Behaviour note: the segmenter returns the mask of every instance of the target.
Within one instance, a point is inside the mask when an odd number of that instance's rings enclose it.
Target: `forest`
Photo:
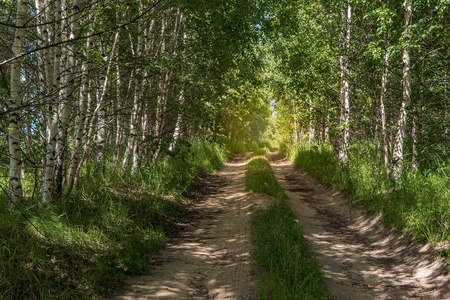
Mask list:
[[[111,298],[121,294],[129,278],[150,272],[154,257],[184,231],[179,225],[195,220],[194,211],[213,195],[207,186],[246,185],[241,192],[272,197],[276,205],[266,210],[262,201],[248,223],[253,259],[258,266],[256,273],[271,274],[277,260],[283,266],[279,253],[298,253],[285,260],[314,262],[315,256],[307,253],[318,251],[298,215],[290,193],[313,191],[298,182],[286,189],[287,179],[300,176],[282,167],[281,157],[327,188],[336,191],[351,204],[414,245],[429,245],[434,257],[443,260],[442,276],[450,271],[450,77],[450,0],[369,1],[365,0],[126,0],[0,0],[0,299],[86,299]],[[307,270],[304,264],[258,278],[259,291],[242,299],[315,299],[342,298],[320,280],[329,276],[319,257]],[[212,300],[212,290],[203,278],[188,295]],[[250,151],[257,157],[249,160],[248,169],[232,169],[233,162],[248,160]],[[273,249],[263,243],[286,243],[297,241],[291,248]],[[330,209],[321,202],[307,204],[323,211]],[[448,285],[436,299],[450,293]],[[288,233],[285,241],[273,242]],[[279,230],[264,238],[274,227]],[[229,211],[239,210],[230,204]]]

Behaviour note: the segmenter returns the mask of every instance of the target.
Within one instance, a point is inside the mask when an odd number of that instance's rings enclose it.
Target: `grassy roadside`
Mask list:
[[[336,189],[342,190],[357,203],[361,204],[370,212],[376,214],[381,213],[385,223],[401,231],[411,233],[414,240],[421,242],[425,241],[433,244],[450,240],[450,176],[450,165],[444,163],[425,170],[412,170],[406,166],[402,177],[396,182],[387,181],[383,166],[378,163],[376,144],[354,144],[349,149],[349,167],[342,167],[336,160],[332,147],[327,145],[301,144],[291,148],[289,155],[294,164],[323,182]]]
[[[186,194],[195,183],[200,173],[217,171],[225,162],[225,152],[215,144],[203,142],[191,145],[171,158],[164,158],[149,166],[141,168],[136,174],[120,177],[112,165],[102,174],[88,163],[82,172],[78,186],[70,198],[61,200],[56,199],[51,203],[24,203],[18,208],[10,209],[5,199],[0,199],[0,299],[88,299],[106,295],[121,286],[126,275],[137,275],[145,271],[153,254],[165,245],[166,236],[174,230],[176,221],[184,215],[184,205],[192,200],[186,198]]]
[[[329,299],[329,294],[322,278],[322,271],[317,263],[312,257],[302,231],[294,214],[284,200],[287,196],[277,181],[268,161],[265,157],[256,157],[249,160],[248,167],[248,174],[246,182],[247,189],[253,192],[262,192],[273,196],[278,200],[267,209],[258,209],[253,213],[251,226],[252,230],[252,239],[257,248],[253,253],[253,257],[265,275],[259,277],[259,298],[264,299]]]

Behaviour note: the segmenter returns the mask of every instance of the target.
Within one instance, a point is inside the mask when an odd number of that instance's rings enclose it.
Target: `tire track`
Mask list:
[[[383,227],[379,222],[379,218],[368,216],[358,209],[350,207],[348,200],[339,194],[326,188],[284,159],[280,159],[279,154],[272,153],[267,155],[271,163],[274,172],[280,184],[285,190],[289,198],[288,203],[296,214],[313,253],[325,272],[325,280],[333,296],[337,299],[450,299],[450,276],[444,274],[445,262],[434,255],[427,246],[419,246],[409,243],[406,238],[397,235]]]

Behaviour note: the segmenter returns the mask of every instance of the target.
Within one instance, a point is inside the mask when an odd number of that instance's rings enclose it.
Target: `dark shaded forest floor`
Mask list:
[[[413,245],[404,237],[399,236],[381,225],[377,217],[368,216],[357,208],[349,206],[345,197],[323,186],[303,172],[290,164],[288,160],[278,153],[268,153],[268,157],[277,178],[289,197],[287,201],[297,216],[316,259],[324,270],[326,282],[333,297],[337,299],[450,299],[450,276],[445,274],[446,261],[436,257],[429,247]],[[150,274],[129,279],[127,289],[116,299],[257,299],[256,277],[250,256],[251,249],[249,224],[252,208],[269,206],[274,198],[261,194],[250,194],[245,189],[246,162],[250,153],[238,155],[226,165],[219,174],[208,176],[204,181],[201,200],[190,209],[189,216],[183,224],[179,224],[183,229],[181,233],[170,241],[166,249],[154,259]]]

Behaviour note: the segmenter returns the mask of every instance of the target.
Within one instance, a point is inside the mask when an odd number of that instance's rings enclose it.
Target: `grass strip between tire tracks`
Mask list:
[[[276,197],[277,201],[266,209],[258,209],[253,213],[251,225],[252,231],[252,242],[257,246],[252,255],[257,263],[258,267],[265,271],[259,279],[259,298],[264,299],[328,299],[330,295],[323,280],[323,273],[319,265],[312,257],[302,231],[294,214],[285,201],[287,196],[277,181],[268,161],[265,157],[256,157],[249,160],[248,167],[248,174],[246,182],[247,189],[253,192],[261,192]]]

